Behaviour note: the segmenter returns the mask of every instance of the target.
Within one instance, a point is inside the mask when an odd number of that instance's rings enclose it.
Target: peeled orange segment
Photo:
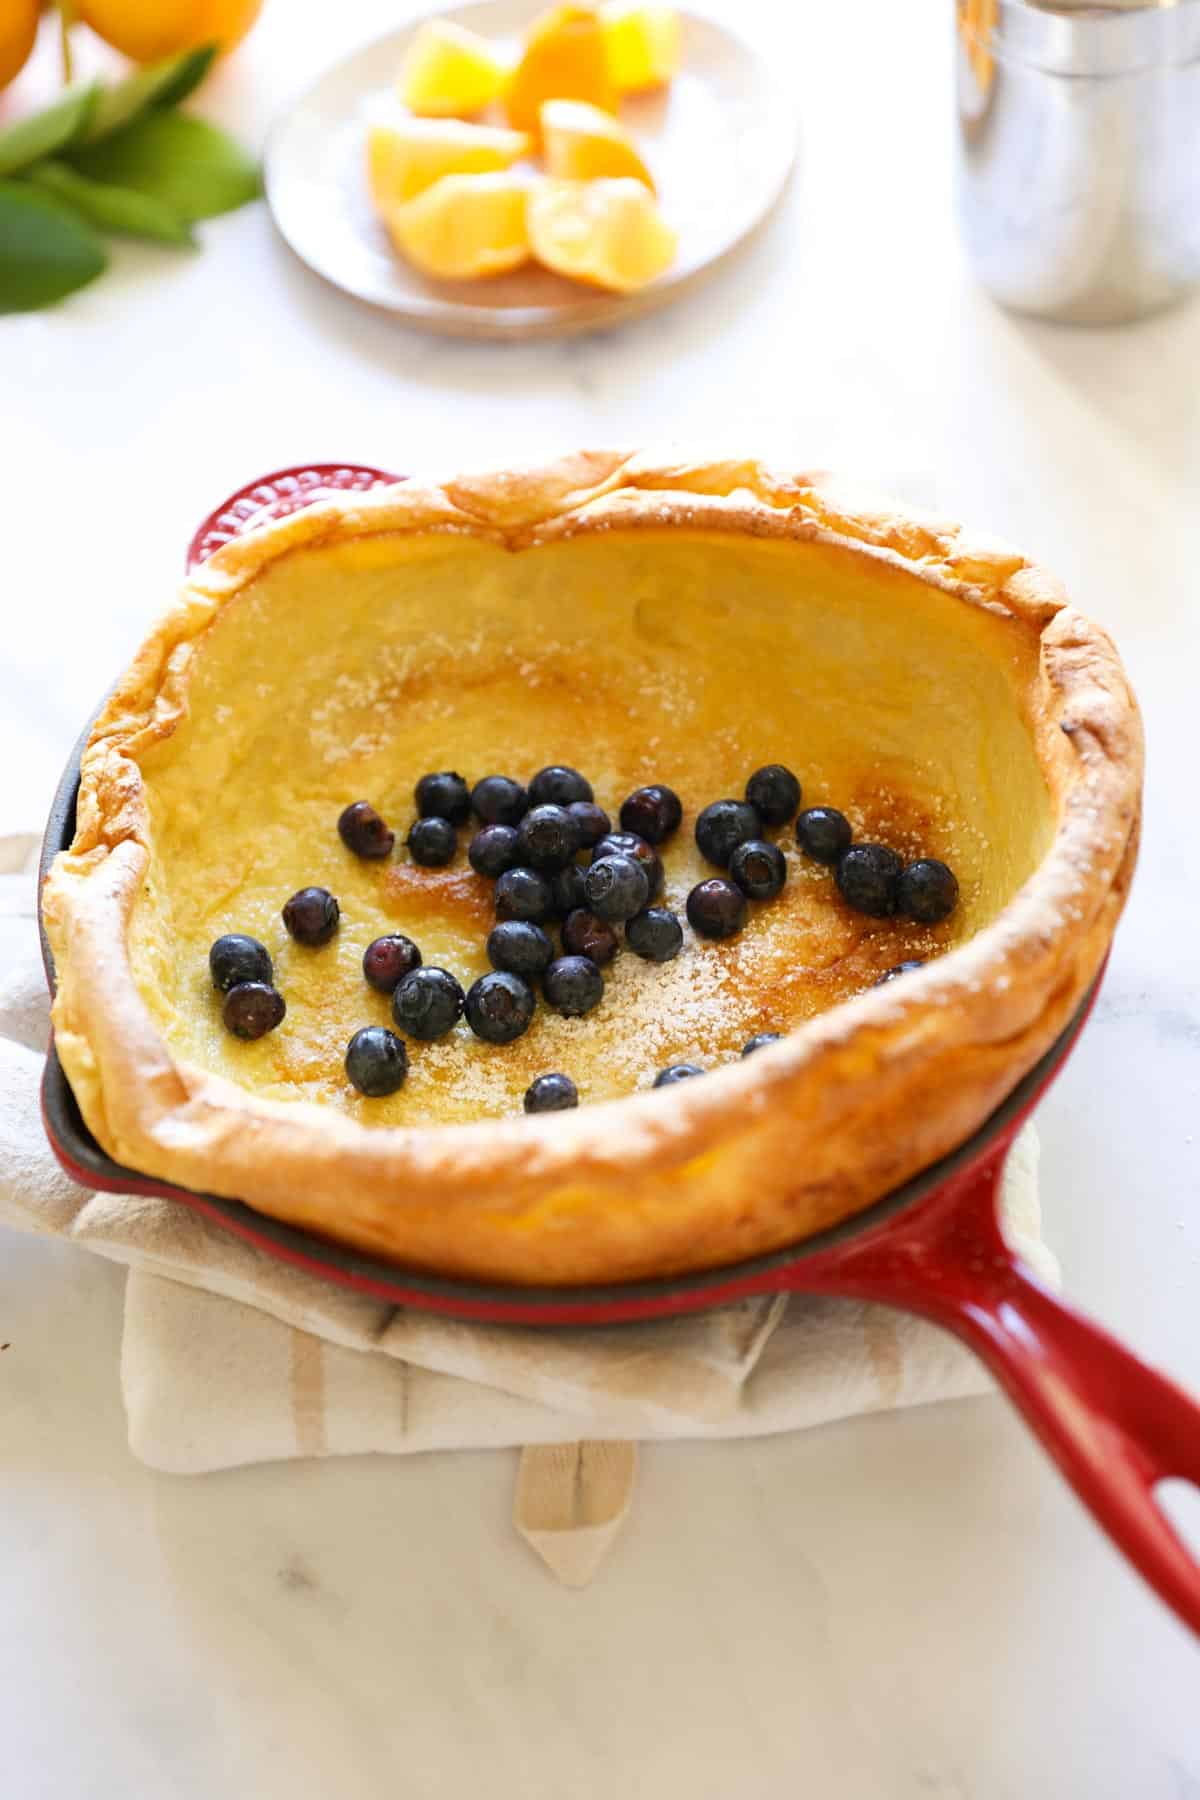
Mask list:
[[[397,84],[401,101],[416,114],[433,117],[453,117],[477,113],[500,97],[509,74],[507,62],[484,37],[449,20],[433,19],[421,25],[412,38],[402,63]]]
[[[530,197],[528,217],[529,235],[534,256],[544,265],[566,276],[619,292],[630,292],[649,284],[669,267],[677,251],[677,236],[661,217],[653,197],[641,181],[627,178],[581,182],[547,178],[537,184]]]
[[[395,246],[425,274],[446,279],[475,279],[509,271],[529,259],[528,207],[530,178],[508,172],[487,174],[454,174],[445,176],[409,202],[383,209],[383,218]]]
[[[447,175],[495,172],[507,169],[531,150],[531,140],[523,133],[456,120],[405,118],[396,123],[379,122],[369,127],[367,147],[368,178],[373,201],[381,211],[410,200]]]
[[[575,98],[614,113],[619,99],[611,79],[601,26],[595,6],[559,5],[536,17],[525,36],[522,52],[506,92],[505,103],[509,121],[517,130],[538,131],[540,107],[548,100]]]
[[[613,116],[586,102],[558,99],[543,103],[540,113],[544,163],[549,176],[574,180],[629,177],[638,180],[654,191],[654,180],[629,134]]]
[[[600,20],[612,81],[620,92],[640,91],[667,84],[678,72],[681,63],[682,31],[678,14],[671,7],[641,4],[636,0],[609,0],[600,9]]]

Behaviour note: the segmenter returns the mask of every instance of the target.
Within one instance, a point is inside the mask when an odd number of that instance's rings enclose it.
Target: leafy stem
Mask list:
[[[69,85],[74,79],[74,61],[71,31],[75,21],[75,11],[72,0],[58,0],[57,9],[62,80],[64,85]]]
[[[194,244],[193,224],[248,203],[262,192],[256,161],[216,125],[177,110],[205,77],[216,51],[211,44],[135,71],[114,84],[68,83],[49,105],[0,129],[0,314],[26,311],[54,303],[102,275],[109,259],[98,233],[138,237],[183,249]],[[75,0],[57,0],[64,73],[70,74],[70,31],[75,19]]]

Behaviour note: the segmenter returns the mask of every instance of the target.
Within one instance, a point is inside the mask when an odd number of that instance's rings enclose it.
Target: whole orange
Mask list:
[[[180,51],[214,42],[225,52],[245,37],[261,10],[262,0],[77,0],[77,14],[108,44],[138,63],[148,63]]]
[[[22,68],[30,55],[37,35],[40,6],[38,0],[4,0],[0,7],[0,88],[6,86]]]

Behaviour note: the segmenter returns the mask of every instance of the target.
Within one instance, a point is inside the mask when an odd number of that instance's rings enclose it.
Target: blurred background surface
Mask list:
[[[176,1482],[141,1469],[126,1450],[116,1381],[120,1272],[62,1249],[5,1235],[0,1270],[0,1439],[1,1729],[13,1797],[382,1794],[610,1797],[616,1788],[694,1799],[805,1789],[830,1800],[1186,1799],[1200,1794],[1195,1650],[1101,1540],[1001,1403],[991,1399],[762,1443],[660,1449],[646,1456],[636,1518],[596,1587],[581,1597],[551,1587],[508,1531],[505,1457],[308,1466]],[[972,283],[957,238],[952,196],[952,35],[949,5],[741,0],[711,9],[767,45],[801,117],[801,162],[777,216],[741,257],[678,306],[622,329],[555,345],[509,347],[421,338],[326,287],[285,250],[260,204],[208,224],[198,257],[121,245],[111,275],[55,310],[0,320],[0,829],[36,828],[78,729],[172,591],[194,525],[247,477],[312,457],[411,469],[536,459],[579,444],[662,442],[742,448],[795,467],[826,465],[992,530],[1052,567],[1120,642],[1148,717],[1150,764],[1144,862],[1095,1022],[1042,1114],[1046,1222],[1072,1296],[1178,1376],[1198,1388],[1200,1019],[1194,693],[1199,660],[1200,304],[1121,330],[1073,331],[1005,316]],[[250,142],[328,62],[416,10],[390,0],[269,0],[260,23],[194,102]],[[47,41],[0,104],[5,119],[49,90],[54,48]]]

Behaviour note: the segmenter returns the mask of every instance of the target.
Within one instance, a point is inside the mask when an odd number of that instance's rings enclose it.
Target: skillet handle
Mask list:
[[[1044,1287],[1009,1248],[998,1225],[997,1198],[1007,1145],[921,1208],[892,1243],[873,1250],[864,1240],[857,1270],[844,1265],[838,1287],[922,1313],[958,1336],[980,1356],[1109,1537],[1178,1616],[1200,1636],[1200,1566],[1155,1498],[1156,1483],[1178,1476],[1200,1487],[1200,1404]]]

